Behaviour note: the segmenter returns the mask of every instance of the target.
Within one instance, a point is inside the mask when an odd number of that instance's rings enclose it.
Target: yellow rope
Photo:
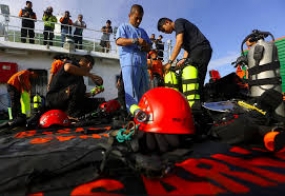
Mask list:
[[[238,105],[247,109],[254,110],[264,115],[266,114],[266,112],[262,110],[257,107],[247,103],[243,101],[238,101]]]

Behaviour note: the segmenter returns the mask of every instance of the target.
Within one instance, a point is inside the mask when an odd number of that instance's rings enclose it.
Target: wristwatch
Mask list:
[[[169,59],[168,62],[168,64],[172,64],[173,62],[174,61]]]
[[[132,43],[135,44],[137,44],[138,46],[139,42],[138,38],[134,38],[133,40],[132,38]]]

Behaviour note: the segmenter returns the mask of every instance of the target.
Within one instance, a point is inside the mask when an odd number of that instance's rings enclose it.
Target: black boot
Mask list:
[[[19,114],[18,116],[11,121],[9,122],[8,123],[11,128],[21,126],[25,126],[26,124],[26,115],[24,114]]]
[[[33,116],[28,119],[27,118],[26,128],[31,129],[37,128],[39,124],[39,120],[41,116],[43,113],[44,112],[38,111],[33,115]]]

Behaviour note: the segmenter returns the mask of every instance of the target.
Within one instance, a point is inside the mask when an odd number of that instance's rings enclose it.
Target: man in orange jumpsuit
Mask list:
[[[15,119],[18,117],[23,116],[22,112],[21,111],[21,104],[20,100],[21,96],[21,93],[25,91],[29,93],[31,93],[30,92],[32,88],[30,80],[31,78],[35,78],[37,75],[33,70],[29,69],[27,70],[23,70],[18,72],[11,76],[7,83],[7,89],[11,104],[12,114],[13,118]]]

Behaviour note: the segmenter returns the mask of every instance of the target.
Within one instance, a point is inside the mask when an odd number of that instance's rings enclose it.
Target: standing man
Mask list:
[[[155,35],[153,32],[150,37],[150,39],[152,42],[152,49],[156,49],[156,41],[157,41],[155,37]]]
[[[65,40],[66,36],[71,36],[71,31],[73,23],[71,19],[70,20],[71,15],[70,17],[70,13],[69,11],[65,11],[64,17],[63,15],[60,19],[61,27],[61,39],[62,43],[61,46],[63,47]]]
[[[164,68],[167,74],[172,64],[176,59],[182,48],[184,48],[183,59],[177,63],[177,67],[182,68],[182,85],[183,93],[187,99],[192,109],[196,109],[201,110],[201,102],[199,101],[204,101],[203,95],[203,91],[204,81],[206,76],[208,64],[211,58],[212,53],[212,49],[208,40],[201,32],[196,25],[185,19],[181,18],[174,21],[168,18],[160,18],[157,25],[158,30],[167,34],[171,34],[174,30],[176,34],[176,40],[175,45],[167,63]]]
[[[124,23],[119,26],[116,36],[116,43],[119,47],[119,54],[125,93],[126,106],[128,110],[130,110],[130,106],[138,103],[143,94],[148,90],[148,83],[147,60],[147,53],[150,51],[152,43],[144,29],[139,27],[143,17],[144,13],[143,7],[137,4],[133,4],[130,10],[129,17],[129,23]]]
[[[44,23],[44,33],[43,31],[44,36],[44,40],[43,44],[46,45],[48,45],[47,44],[51,46],[53,45],[53,41],[54,35],[55,23],[57,23],[57,18],[52,14],[53,12],[53,8],[50,6],[49,5],[43,15],[42,21],[43,19]]]
[[[35,25],[35,21],[37,18],[35,13],[32,8],[32,6],[33,6],[31,1],[26,1],[26,7],[20,10],[20,11],[18,16],[22,18],[21,38],[21,42],[24,43],[26,43],[26,39],[29,34],[29,42],[33,44],[34,42],[35,33],[34,31]]]
[[[93,67],[95,62],[93,57],[89,55],[85,55],[80,59],[79,63],[71,62],[66,62],[57,73],[53,78],[50,85],[50,89],[46,96],[46,104],[49,109],[58,109],[65,110],[69,117],[73,118],[77,118],[86,113],[91,112],[96,110],[99,104],[99,102],[93,99],[87,97],[93,96],[90,93],[86,93],[86,85],[85,87],[83,76],[89,77],[95,84],[99,86],[103,84],[103,79],[99,76],[90,73],[90,71]]]
[[[106,26],[103,26],[101,30],[103,32],[103,36],[102,34],[100,45],[102,46],[102,52],[106,52],[105,51],[108,53],[110,49],[110,36],[112,32],[113,34],[113,30],[111,25],[111,21],[109,20],[106,21]]]
[[[9,97],[11,104],[12,114],[14,121],[15,122],[24,116],[26,115],[22,114],[21,107],[21,101],[20,103],[21,97],[22,92],[26,92],[30,94],[32,87],[30,80],[33,78],[37,77],[37,75],[33,70],[29,69],[27,70],[23,70],[16,73],[10,77],[10,78],[7,82],[7,89]]]
[[[163,37],[162,35],[159,35],[157,40],[156,41],[156,49],[158,53],[158,59],[162,61],[163,61],[164,57],[164,42],[162,41]]]
[[[83,16],[84,15],[80,14],[79,13],[78,18],[74,23],[73,25],[76,27],[74,33],[74,41],[76,45],[76,48],[81,49],[82,49],[82,37],[83,29],[87,27],[86,23],[83,20]]]

